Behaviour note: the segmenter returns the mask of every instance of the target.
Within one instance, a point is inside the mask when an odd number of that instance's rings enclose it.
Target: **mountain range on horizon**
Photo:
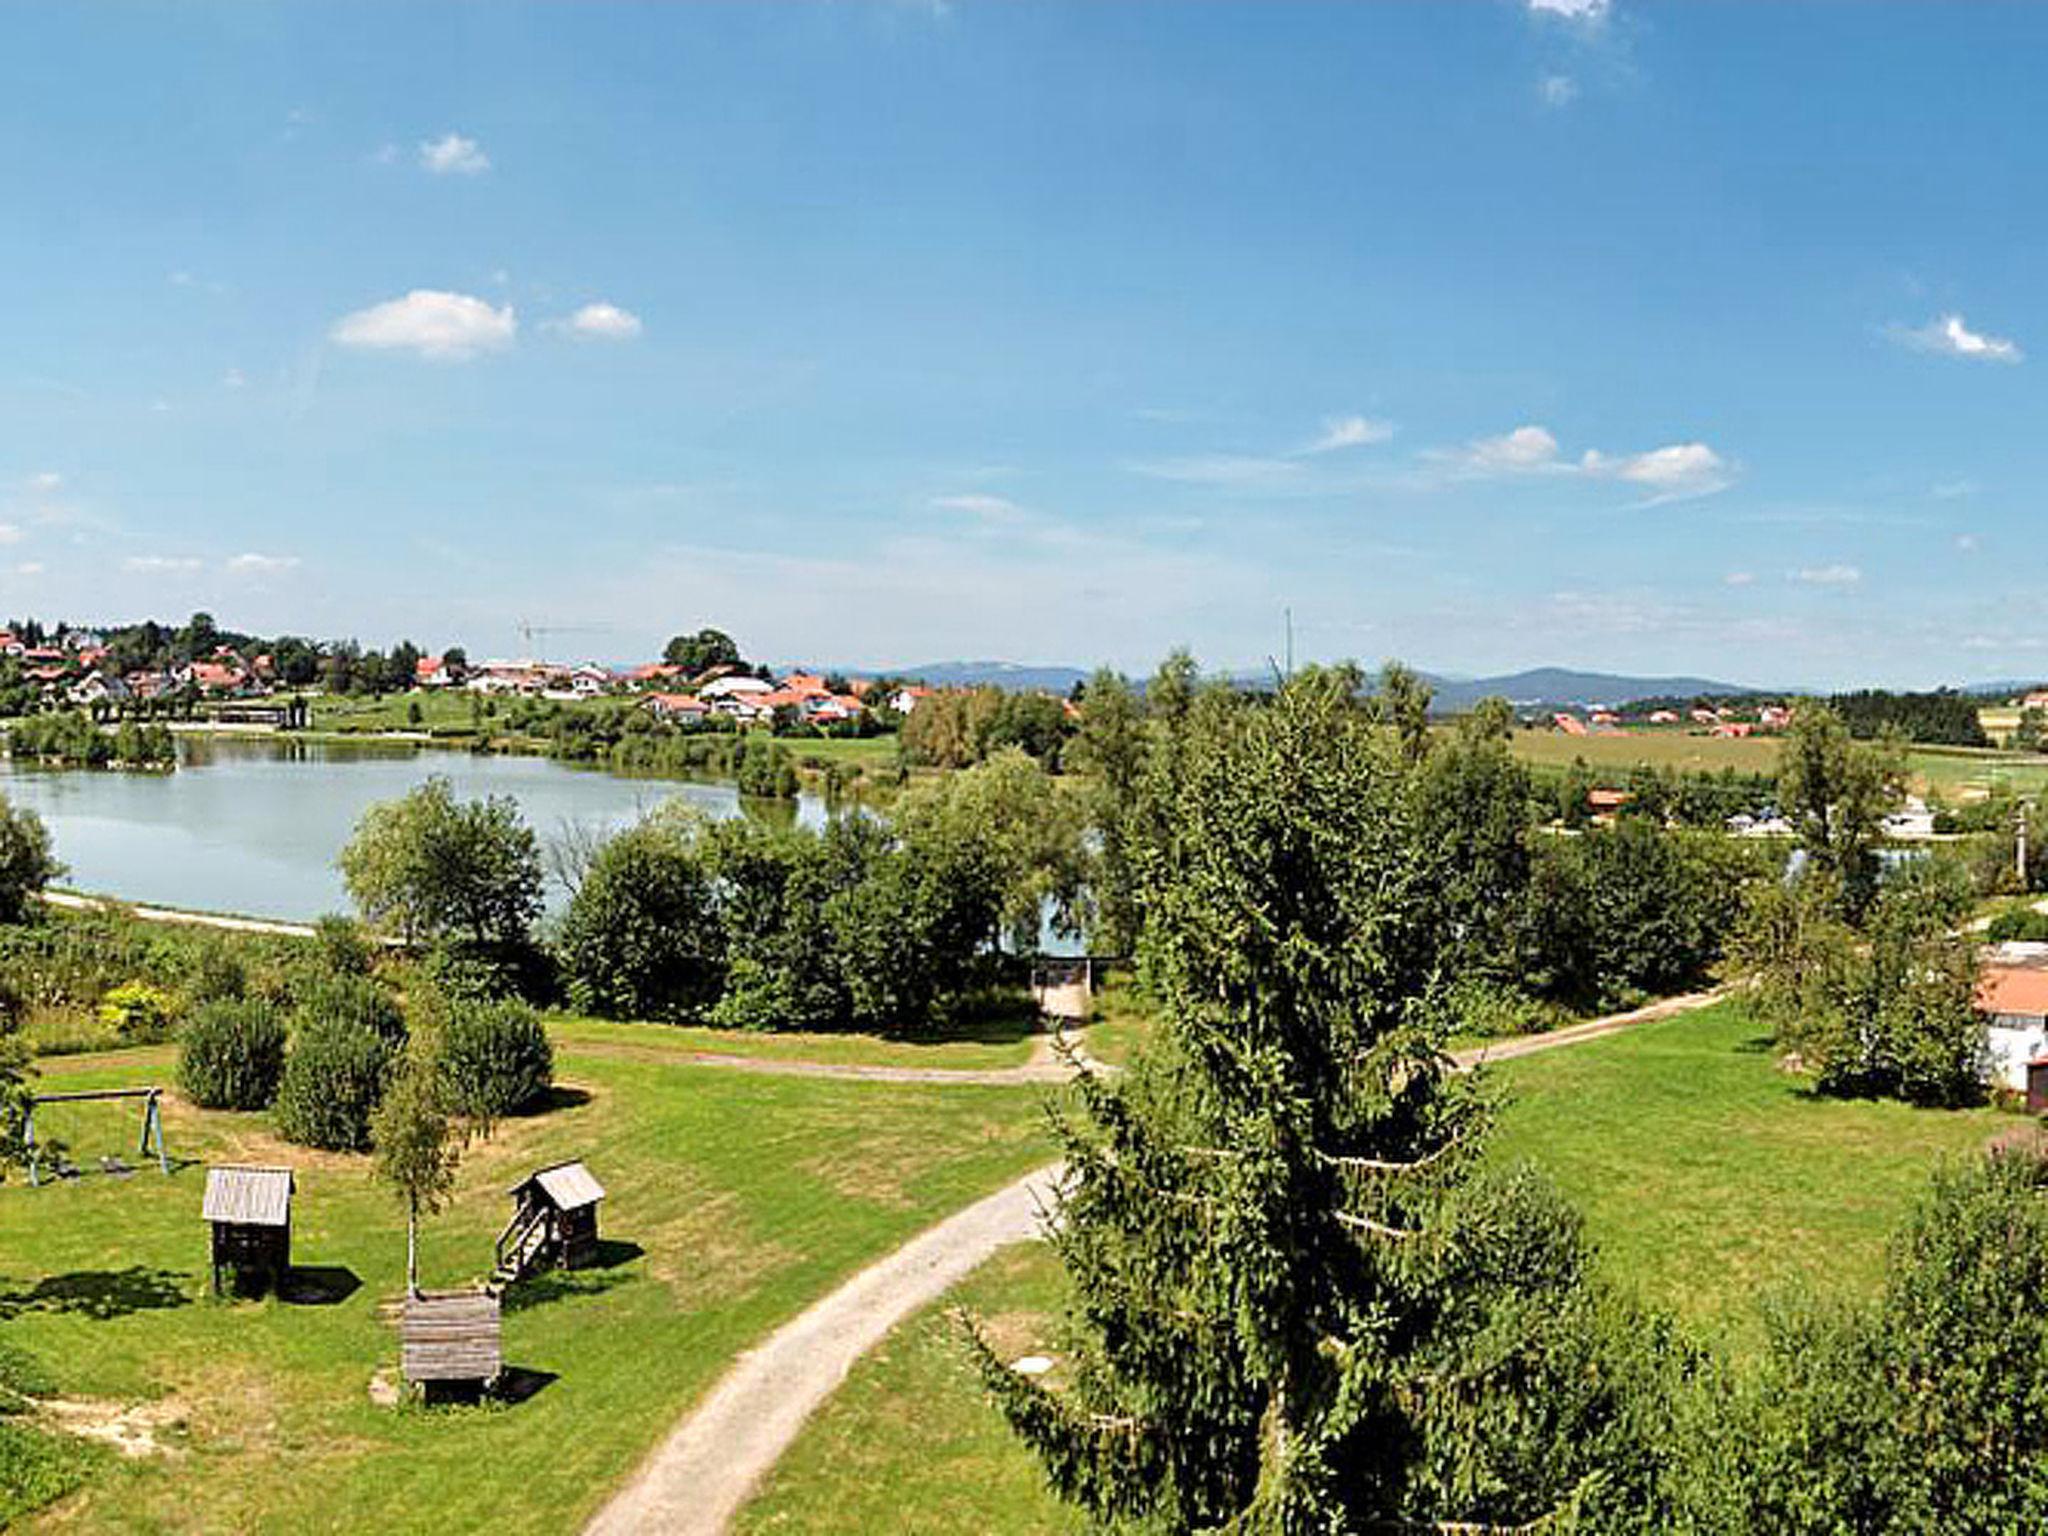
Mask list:
[[[1499,696],[1520,708],[1612,707],[1646,698],[1823,692],[1839,691],[1759,686],[1688,675],[1639,675],[1543,666],[1507,673],[1482,676],[1421,672],[1435,692],[1435,708],[1453,712],[1471,707],[1483,698]],[[1071,666],[990,660],[953,660],[867,671],[920,679],[937,687],[969,687],[991,684],[1012,691],[1044,691],[1065,694],[1088,677],[1089,671]],[[1958,691],[1974,695],[1993,696],[2016,694],[2038,685],[2036,681],[2016,678],[1961,685]],[[1246,670],[1230,674],[1233,680],[1256,685],[1270,681],[1265,673]]]

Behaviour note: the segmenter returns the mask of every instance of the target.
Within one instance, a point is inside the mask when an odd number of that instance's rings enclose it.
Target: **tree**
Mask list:
[[[598,846],[576,884],[556,942],[564,977],[575,1007],[604,1017],[683,1020],[696,1018],[716,1002],[723,985],[724,947],[714,886],[698,846],[702,828],[695,818],[661,810]]]
[[[1779,790],[1785,815],[1792,821],[1814,870],[1838,883],[1841,900],[1852,919],[1860,916],[1875,897],[1879,874],[1877,854],[1884,819],[1903,794],[1904,759],[1890,740],[1867,746],[1855,743],[1838,715],[1824,704],[1806,703],[1798,708],[1779,752]]]
[[[1096,842],[1087,883],[1093,907],[1093,944],[1114,955],[1133,952],[1143,917],[1137,886],[1135,843],[1140,835],[1139,806],[1148,747],[1143,703],[1122,676],[1104,667],[1088,680],[1081,702],[1081,722],[1063,757],[1063,767],[1086,778],[1086,809]]]
[[[735,641],[723,631],[708,627],[689,635],[681,634],[672,637],[664,647],[663,658],[668,665],[677,666],[690,673],[700,673],[716,666],[739,666],[743,660]]]
[[[1437,1520],[1509,1525],[1593,1503],[1630,1422],[1591,1341],[1584,1250],[1567,1215],[1527,1179],[1500,1181],[1483,1168],[1481,1094],[1444,1061],[1435,902],[1403,743],[1358,705],[1350,675],[1310,670],[1286,682],[1273,703],[1239,712],[1189,761],[1164,813],[1173,835],[1147,852],[1150,911],[1142,962],[1164,1006],[1163,1037],[1119,1081],[1082,1077],[1079,1113],[1059,1122],[1069,1171],[1051,1241],[1074,1283],[1075,1370],[1067,1390],[1052,1394],[981,1351],[984,1379],[1061,1494],[1107,1524],[1267,1533],[1426,1528]]]
[[[55,857],[47,826],[33,809],[13,805],[4,795],[0,795],[0,923],[20,923],[29,912],[30,904],[51,880],[64,875],[66,867]]]
[[[338,861],[352,897],[369,923],[393,927],[409,945],[454,940],[486,948],[523,948],[541,908],[542,868],[537,840],[510,797],[495,796],[467,802],[458,801],[447,779],[435,776],[402,798],[366,810]]]
[[[452,1194],[459,1157],[440,1073],[424,1045],[416,1044],[403,1056],[371,1121],[374,1176],[392,1188],[405,1205],[407,1220],[407,1283],[409,1294],[418,1295],[417,1232],[419,1216],[440,1211]]]
[[[1762,1531],[1811,1536],[1851,1531],[1903,1536],[1918,1532],[2001,1533],[2048,1528],[2048,1349],[2048,1207],[2041,1144],[2033,1140],[1936,1173],[1926,1197],[1893,1244],[1883,1295],[1878,1304],[1849,1310],[1782,1309],[1774,1316],[1767,1355],[1754,1387],[1725,1397],[1707,1418],[1681,1516],[1684,1529],[1716,1536]]]

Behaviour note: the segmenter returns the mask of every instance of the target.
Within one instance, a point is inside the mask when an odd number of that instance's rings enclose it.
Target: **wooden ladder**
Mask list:
[[[483,1288],[487,1294],[498,1296],[527,1272],[546,1244],[545,1209],[535,1207],[520,1215],[516,1215],[499,1237],[496,1244],[494,1270]]]

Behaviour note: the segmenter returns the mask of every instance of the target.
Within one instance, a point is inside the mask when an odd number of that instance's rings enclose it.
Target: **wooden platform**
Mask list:
[[[500,1306],[497,1297],[476,1291],[406,1298],[401,1323],[402,1367],[405,1380],[415,1383],[454,1382],[487,1383],[496,1379],[503,1370]]]

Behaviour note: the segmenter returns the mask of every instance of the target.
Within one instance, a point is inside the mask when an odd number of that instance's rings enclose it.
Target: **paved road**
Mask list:
[[[933,1301],[1003,1246],[1038,1236],[1058,1173],[1057,1166],[1041,1170],[935,1226],[824,1298],[740,1359],[705,1401],[692,1410],[586,1529],[586,1536],[718,1536],[861,1355],[914,1312]],[[1454,1053],[1459,1070],[1581,1043],[1707,1005],[1723,994],[1712,992],[1683,996],[1538,1036],[1524,1037]],[[1064,1075],[1066,1067],[1038,1059],[1023,1067],[981,1072],[904,1068],[868,1068],[706,1056],[705,1063],[756,1071],[915,1082],[1042,1082]]]

